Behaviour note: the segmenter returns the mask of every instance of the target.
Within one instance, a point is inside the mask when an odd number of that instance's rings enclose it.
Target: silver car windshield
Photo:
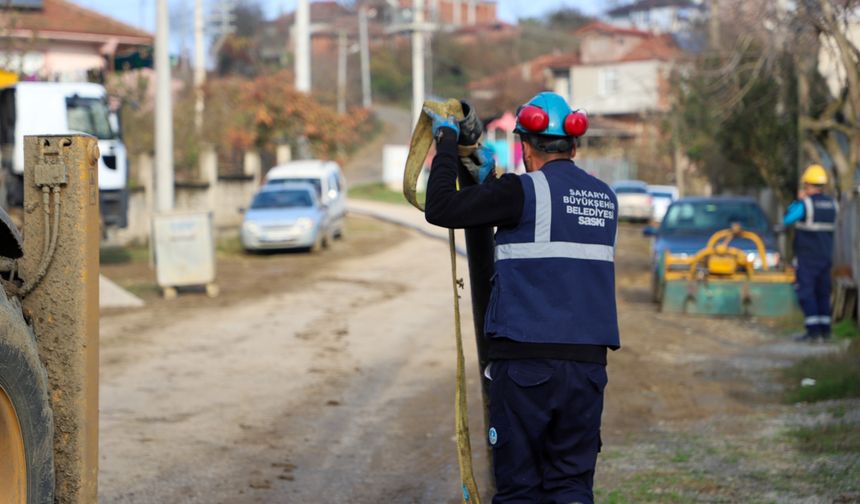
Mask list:
[[[278,191],[267,191],[258,193],[255,197],[251,205],[251,209],[269,209],[292,208],[306,208],[314,206],[313,198],[310,192],[306,190],[280,190]]]
[[[272,185],[294,183],[308,183],[314,186],[316,190],[318,198],[321,196],[321,180],[318,178],[308,177],[310,178],[298,178],[290,177],[292,178],[274,179],[269,181],[266,185]]]

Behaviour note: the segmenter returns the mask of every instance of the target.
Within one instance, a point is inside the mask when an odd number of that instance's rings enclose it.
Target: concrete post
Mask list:
[[[195,0],[195,16],[194,26],[195,32],[194,39],[195,47],[194,70],[195,108],[195,131],[198,136],[201,134],[205,107],[203,88],[205,82],[206,74],[205,62],[206,56],[206,49],[204,39],[204,25],[203,0]]]
[[[173,122],[171,87],[171,70],[168,51],[169,39],[169,25],[167,0],[157,0],[155,57],[156,85],[155,134],[157,173],[156,181],[157,187],[157,209],[159,213],[172,211],[174,206]]]
[[[201,149],[199,161],[200,179],[208,184],[207,195],[207,208],[214,213],[216,209],[217,205],[218,177],[218,164],[217,153],[213,145],[208,144],[204,144]]]
[[[348,41],[346,32],[341,31],[338,36],[338,63],[337,86],[337,111],[341,114],[345,114],[347,109],[347,51],[347,45]]]
[[[291,146],[287,144],[277,145],[276,154],[276,162],[279,166],[290,162],[292,157]]]
[[[372,104],[370,69],[370,59],[368,31],[367,7],[363,2],[359,8],[359,28],[360,50],[361,70],[362,92],[362,103],[364,108],[370,108]]]
[[[97,163],[99,154],[96,138],[87,135],[25,136],[24,257],[21,263],[21,275],[27,282],[37,281],[41,270],[44,274],[23,301],[24,310],[33,322],[41,358],[47,369],[55,425],[54,442],[56,477],[56,502],[60,504],[89,504],[97,502],[98,457],[99,293],[98,289],[100,224]],[[42,246],[51,238],[43,231],[46,219],[50,220],[51,234],[56,229],[52,256],[46,256]],[[51,191],[49,209],[43,208],[43,187]],[[43,256],[51,258],[46,269],[42,267]],[[56,211],[59,200],[59,216]]]
[[[294,58],[295,86],[298,91],[306,93],[310,93],[311,89],[311,69],[310,8],[308,0],[298,0],[295,15],[295,22],[293,28],[295,53]]]
[[[259,186],[262,174],[262,163],[261,158],[258,152],[253,150],[249,150],[244,153],[243,172],[247,175],[253,177],[254,187]]]
[[[146,210],[149,217],[154,211],[154,185],[155,187],[153,158],[150,153],[141,153],[138,158],[138,172],[139,180],[144,189]]]
[[[424,21],[424,0],[414,0],[412,1],[414,15],[413,19],[412,42],[412,78],[413,82],[412,125],[417,124],[421,113],[425,97],[424,52],[424,33],[422,25]]]

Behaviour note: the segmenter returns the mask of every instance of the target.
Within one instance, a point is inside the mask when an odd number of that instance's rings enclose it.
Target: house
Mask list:
[[[444,28],[454,29],[465,26],[484,25],[494,25],[500,22],[497,16],[497,6],[495,0],[424,0],[424,20],[435,23]],[[412,8],[413,0],[399,0],[400,12],[407,12]]]
[[[333,51],[336,46],[338,34],[342,31],[352,38],[357,37],[358,27],[356,11],[346,7],[335,1],[328,0],[309,3],[309,10],[311,41],[311,51],[315,54]],[[284,60],[287,52],[291,51],[294,43],[291,35],[295,20],[295,12],[290,12],[266,23],[261,34],[261,47],[262,57],[268,61],[277,61]],[[376,37],[382,35],[382,28],[372,18],[368,24],[371,37]]]
[[[471,98],[484,116],[499,116],[506,111],[524,101],[537,92],[545,89],[554,87],[553,68],[564,68],[568,69],[579,61],[579,55],[568,53],[553,53],[540,56],[497,73],[471,82],[467,86]],[[563,89],[567,90],[566,84],[559,84]]]
[[[594,114],[606,116],[638,116],[653,112],[666,112],[669,107],[669,77],[675,62],[682,57],[682,53],[670,35],[658,35],[648,32],[596,22],[579,29],[576,34],[580,41],[579,61],[568,67],[554,66],[552,70],[554,89],[567,98],[569,102]]]
[[[687,30],[696,23],[702,21],[706,18],[708,9],[703,0],[638,0],[626,5],[613,8],[606,12],[605,16],[609,23],[621,27],[631,28],[658,33],[676,33]]]
[[[136,52],[143,47],[152,47],[153,35],[78,5],[68,0],[4,0],[0,9],[0,68],[28,77],[49,80],[86,80],[94,74],[115,69],[116,58],[124,54]]]
[[[437,30],[454,31],[453,35],[467,43],[477,36],[483,36],[488,33],[504,36],[514,36],[512,27],[498,19],[496,2],[492,0],[426,0],[424,8],[425,22],[433,24]],[[323,53],[334,49],[338,35],[345,32],[350,39],[357,38],[358,16],[355,9],[333,0],[310,2],[311,44],[313,53]],[[390,0],[369,0],[365,3],[369,6],[368,30],[371,41],[380,41],[387,38],[404,36],[406,27],[412,20],[412,0],[401,0],[397,3]],[[295,21],[295,12],[290,12],[267,24],[263,34],[264,58],[271,61],[283,57],[285,48],[292,48],[290,32]]]

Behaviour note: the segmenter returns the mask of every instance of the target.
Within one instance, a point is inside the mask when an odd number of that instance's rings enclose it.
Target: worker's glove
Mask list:
[[[452,115],[446,118],[426,107],[424,107],[424,111],[432,121],[432,134],[435,139],[439,138],[441,128],[448,128],[454,131],[455,135],[459,137],[460,128],[459,127],[458,122]]]
[[[477,114],[476,109],[467,102],[461,100],[461,105],[464,116],[463,120],[459,121],[459,126],[460,132],[458,140],[458,144],[462,146],[474,146],[478,143],[483,132],[483,125]]]
[[[495,162],[493,152],[491,148],[480,144],[470,155],[460,158],[463,165],[468,171],[476,182],[482,183],[489,178],[494,178]]]

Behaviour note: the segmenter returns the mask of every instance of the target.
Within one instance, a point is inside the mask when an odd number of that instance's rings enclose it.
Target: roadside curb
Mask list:
[[[347,205],[349,213],[368,217],[415,231],[427,237],[448,243],[448,234],[445,228],[434,226],[430,224],[422,225],[395,216],[380,209],[373,209],[361,206],[355,206],[350,201]],[[458,255],[465,257],[467,256],[465,248],[455,244],[455,249]],[[385,204],[374,203],[374,206],[379,206],[384,209]]]

